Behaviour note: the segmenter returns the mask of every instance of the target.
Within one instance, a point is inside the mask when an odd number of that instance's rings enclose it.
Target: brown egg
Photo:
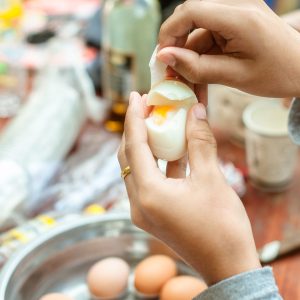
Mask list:
[[[41,297],[40,300],[71,300],[73,299],[65,295],[58,293],[50,293],[52,294],[48,294]]]
[[[178,276],[171,279],[163,286],[160,296],[160,300],[190,300],[192,299],[203,291],[207,288],[206,284],[201,280],[195,277],[182,275],[183,276]]]
[[[96,297],[103,298],[116,298],[125,292],[127,288],[129,274],[130,272],[130,268],[127,262],[120,258],[115,257],[112,257],[101,260],[92,266],[89,271],[87,277],[87,283],[91,294]]]
[[[169,257],[164,255],[154,255],[145,259],[138,264],[135,270],[134,284],[137,291],[138,292],[145,295],[158,295],[166,282],[177,274],[177,267],[175,261]]]

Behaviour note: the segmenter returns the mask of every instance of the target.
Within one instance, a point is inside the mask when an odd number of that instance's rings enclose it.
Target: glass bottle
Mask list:
[[[123,124],[128,102],[130,92],[134,90],[142,94],[148,92],[150,88],[150,74],[148,66],[149,60],[157,42],[157,35],[161,17],[160,7],[158,0],[106,0],[103,5],[102,10],[102,28],[103,32],[102,37],[103,65],[103,93],[105,98],[111,101],[111,109],[109,117],[105,124],[107,130],[120,133],[123,129]]]

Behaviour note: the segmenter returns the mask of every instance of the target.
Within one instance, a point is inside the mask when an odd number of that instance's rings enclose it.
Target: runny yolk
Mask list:
[[[155,106],[152,111],[152,115],[154,119],[154,122],[158,125],[162,125],[166,120],[169,112],[174,110],[175,108],[175,106],[167,105],[169,106]]]

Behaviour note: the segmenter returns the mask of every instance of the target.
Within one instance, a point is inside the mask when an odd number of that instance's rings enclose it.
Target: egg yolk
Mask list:
[[[173,111],[175,108],[175,106],[174,106],[168,105],[170,106],[155,106],[152,111],[152,115],[154,119],[154,122],[158,125],[162,125],[166,120],[169,112]]]

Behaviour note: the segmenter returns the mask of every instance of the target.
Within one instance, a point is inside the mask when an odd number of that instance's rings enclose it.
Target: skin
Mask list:
[[[146,96],[141,97],[136,91],[131,94],[125,124],[125,129],[119,153],[119,161],[122,170],[129,165],[132,173],[124,179],[130,201],[132,221],[136,225],[152,234],[167,244],[202,275],[209,286],[234,275],[261,267],[257,255],[250,223],[242,203],[236,194],[226,182],[218,166],[216,142],[207,122],[205,108],[202,103],[206,103],[206,83],[216,83],[228,85],[256,95],[278,97],[291,97],[300,94],[300,35],[276,15],[260,0],[206,0],[188,0],[177,8],[172,16],[162,25],[159,36],[160,50],[157,57],[170,66],[169,73],[176,73],[194,85],[201,103],[195,105],[189,112],[186,131],[188,146],[188,154],[191,171],[190,176],[185,176],[186,161],[182,160],[168,164],[166,176],[161,173],[147,143],[147,132],[144,120],[150,112],[145,103]]]
[[[234,87],[249,93],[261,96],[278,97],[292,97],[300,94],[300,34],[279,17],[261,0],[205,0],[199,1],[189,0],[176,8],[172,16],[162,25],[159,36],[160,51],[157,58],[164,62],[191,83],[198,84],[217,83]]]
[[[147,143],[147,131],[144,120],[149,111],[145,103],[145,98],[134,92],[131,95],[125,123],[125,132],[119,152],[119,161],[122,169],[129,165],[132,173],[125,178],[125,183],[130,201],[132,222],[136,225],[152,234],[167,244],[175,251],[189,264],[202,274],[208,285],[237,274],[260,267],[257,255],[250,224],[244,208],[236,193],[227,184],[218,166],[216,143],[206,119],[206,112],[203,104],[197,104],[190,110],[187,125],[188,154],[191,173],[186,177],[186,164],[182,161],[168,163],[166,176],[161,173]]]
[[[282,19],[294,28],[299,32],[300,32],[300,10],[297,10],[290,13],[286,14],[280,17],[282,18]]]

